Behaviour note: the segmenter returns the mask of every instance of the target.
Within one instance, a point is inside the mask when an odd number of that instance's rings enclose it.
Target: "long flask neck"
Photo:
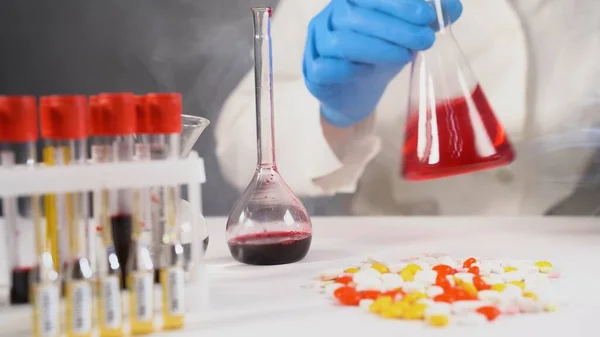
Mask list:
[[[276,169],[274,135],[274,115],[273,92],[272,57],[271,32],[271,8],[263,7],[265,8],[253,8],[254,32],[254,54],[256,113],[257,129],[257,151],[258,166],[262,168],[270,167]]]

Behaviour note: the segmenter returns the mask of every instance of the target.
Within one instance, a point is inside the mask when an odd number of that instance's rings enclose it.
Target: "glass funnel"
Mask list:
[[[252,8],[254,24],[254,46],[257,135],[257,157],[258,161],[254,176],[229,215],[226,228],[227,241],[232,256],[239,262],[256,265],[273,265],[297,262],[305,257],[310,247],[312,235],[312,226],[306,209],[280,175],[275,161],[273,91],[271,36],[271,7]]]
[[[181,158],[187,158],[193,147],[203,132],[210,123],[208,119],[201,117],[183,114],[182,117],[181,154]],[[186,271],[192,258],[191,252],[192,238],[192,212],[190,203],[187,200],[181,199],[181,212],[180,239],[184,250],[185,264]],[[209,240],[208,232],[204,217],[200,214],[201,217],[198,224],[198,233],[200,233],[203,244],[203,251],[205,252],[207,248]]]
[[[451,31],[449,15],[440,0],[426,0],[437,12],[439,30],[435,44],[430,50],[417,53],[412,63],[409,104],[404,145],[401,156],[403,162],[401,176],[407,180],[427,180],[463,174],[494,168],[510,164],[515,158],[515,153],[503,127],[494,112]]]

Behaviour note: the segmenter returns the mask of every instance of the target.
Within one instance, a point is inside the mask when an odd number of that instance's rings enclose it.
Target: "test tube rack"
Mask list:
[[[86,192],[101,189],[141,188],[161,185],[187,185],[189,201],[191,205],[192,224],[203,224],[201,186],[206,180],[204,160],[193,150],[187,158],[152,161],[101,163],[91,165],[55,166],[50,167],[40,164],[34,167],[23,165],[6,168],[0,167],[0,198],[63,193]],[[192,261],[191,278],[186,287],[186,295],[189,305],[188,310],[193,312],[204,309],[208,302],[208,288],[203,260],[203,246],[198,227],[192,225]],[[30,336],[30,324],[24,323],[30,321],[31,313],[27,306],[20,306],[15,310],[11,307],[0,309],[0,327],[2,327],[2,335],[17,337]]]

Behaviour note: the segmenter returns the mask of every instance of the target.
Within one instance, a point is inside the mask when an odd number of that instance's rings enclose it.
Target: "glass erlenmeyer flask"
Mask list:
[[[403,164],[401,175],[406,180],[427,180],[469,173],[498,167],[509,164],[515,159],[515,153],[503,127],[496,117],[494,112],[451,31],[448,14],[440,0],[425,0],[436,9],[440,29],[434,46],[427,51],[417,53],[412,64],[409,105],[406,127],[405,140],[402,152]]]
[[[255,70],[258,161],[255,173],[250,183],[237,202],[229,216],[227,224],[227,238],[230,251],[233,257],[240,262],[255,265],[272,265],[296,262],[304,258],[310,247],[312,235],[312,226],[306,209],[286,183],[279,173],[275,161],[274,141],[272,63],[270,25],[272,9],[267,7],[252,8],[254,24],[254,52]]]

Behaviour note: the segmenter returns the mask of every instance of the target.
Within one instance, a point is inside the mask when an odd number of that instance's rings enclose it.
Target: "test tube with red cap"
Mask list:
[[[180,186],[157,186],[152,189],[152,198],[156,199],[151,208],[152,244],[155,266],[159,273],[159,279],[162,290],[163,329],[177,329],[182,327],[184,322],[184,257],[183,248],[180,242],[180,216],[179,212],[180,192]],[[145,95],[143,116],[145,120],[141,126],[149,146],[151,160],[171,160],[180,158],[182,99],[179,93],[150,93]]]
[[[131,243],[133,215],[133,189],[110,190],[96,191],[94,195],[94,217],[98,222],[102,235],[102,248],[99,256],[97,274],[99,282],[98,323],[100,337],[117,337],[123,335],[123,316],[121,302],[120,288],[125,288],[126,280],[126,265]],[[132,161],[134,157],[134,136],[136,128],[135,96],[131,93],[102,93],[98,95],[90,97],[90,134],[93,138],[91,147],[92,153],[91,157],[94,163],[122,162]]]
[[[93,270],[87,255],[86,240],[89,236],[88,211],[88,195],[85,191],[65,194],[47,195],[45,201],[45,207],[49,238],[53,247],[53,253],[61,258],[62,269],[65,281],[66,323],[65,328],[67,337],[86,337],[92,335],[92,282]],[[58,165],[85,165],[87,158],[87,131],[88,105],[86,96],[43,96],[40,100],[41,133],[46,142],[43,151],[44,163],[49,166]],[[62,233],[67,233],[66,238]],[[57,232],[61,233],[60,237]]]
[[[9,297],[11,305],[29,303],[29,280],[32,269],[36,263],[33,246],[35,231],[39,229],[35,226],[34,221],[40,220],[35,218],[34,206],[39,213],[39,197],[20,197],[16,198],[8,197],[2,200],[3,213],[5,221],[5,233],[7,237],[5,248],[9,258],[7,262],[10,269],[7,275],[11,275],[10,280],[10,289],[5,288],[0,290],[7,293],[0,294],[4,298]],[[38,138],[37,113],[36,98],[31,96],[0,96],[0,166],[9,167],[16,165],[36,165],[36,142]]]
[[[11,257],[10,261],[12,268],[11,303],[23,303],[28,301],[32,304],[33,336],[59,336],[60,332],[59,299],[59,288],[58,275],[54,268],[50,251],[46,244],[44,224],[41,217],[40,196],[33,195],[28,197],[6,198],[2,200],[4,215],[8,237],[7,250]],[[31,96],[0,96],[0,165],[8,167],[15,165],[26,165],[34,167],[37,160],[36,142],[38,138],[37,103],[35,98]]]

